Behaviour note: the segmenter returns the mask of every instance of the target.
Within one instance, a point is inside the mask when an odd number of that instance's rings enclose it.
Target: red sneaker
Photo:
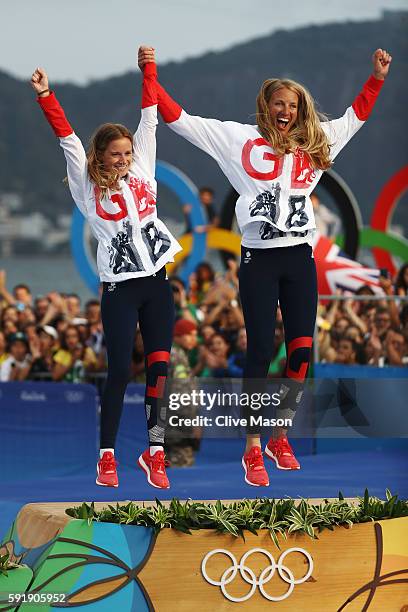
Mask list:
[[[268,475],[265,469],[261,448],[257,446],[253,446],[242,458],[242,463],[245,473],[245,480],[247,484],[254,486],[269,486],[269,480]]]
[[[108,451],[104,451],[102,458],[97,462],[97,473],[96,484],[101,486],[118,487],[118,480],[116,468],[117,463],[112,452]]]
[[[300,469],[300,465],[296,458],[292,449],[286,437],[281,437],[277,439],[270,438],[270,439],[265,448],[265,453],[270,459],[274,460],[277,468],[284,470],[296,470]]]
[[[161,488],[165,489],[170,487],[169,481],[166,474],[165,467],[169,465],[169,462],[165,460],[164,451],[159,450],[152,456],[150,455],[150,451],[148,447],[140,456],[138,460],[138,464],[143,470],[146,473],[149,484],[157,488]]]

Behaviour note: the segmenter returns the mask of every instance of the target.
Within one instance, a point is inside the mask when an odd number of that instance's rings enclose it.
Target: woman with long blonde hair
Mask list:
[[[100,457],[98,462],[96,484],[104,486],[118,487],[114,447],[122,411],[124,395],[130,374],[133,345],[138,321],[144,345],[146,368],[145,408],[149,441],[149,447],[139,456],[138,465],[145,471],[149,484],[158,488],[168,488],[169,484],[165,469],[164,445],[165,416],[163,407],[159,409],[160,400],[163,396],[169,361],[174,321],[174,305],[172,291],[167,279],[165,266],[181,248],[164,224],[157,216],[156,205],[157,184],[155,178],[157,110],[157,74],[155,62],[150,61],[143,66],[142,107],[139,125],[134,135],[123,125],[108,123],[100,126],[93,135],[87,154],[68,121],[54,93],[50,91],[47,74],[43,68],[37,68],[32,75],[31,83],[38,96],[38,101],[47,119],[58,138],[66,158],[68,184],[74,201],[87,220],[98,243],[97,258],[98,271],[103,285],[101,311],[108,356],[108,375],[101,401]]]
[[[242,246],[240,272],[240,293],[248,339],[247,360],[244,372],[244,383],[256,379],[265,379],[272,356],[277,305],[279,300],[284,325],[287,360],[284,383],[280,390],[281,403],[276,417],[291,420],[302,395],[302,385],[309,367],[317,304],[317,286],[312,244],[315,223],[310,196],[323,172],[329,168],[340,151],[368,118],[389,69],[392,57],[384,50],[378,48],[372,56],[373,72],[352,104],[341,118],[329,122],[317,113],[312,96],[301,84],[288,79],[268,79],[263,84],[257,98],[255,126],[188,115],[158,84],[159,111],[169,127],[214,158],[239,195],[236,205],[236,215],[242,235]],[[269,480],[262,457],[259,425],[252,423],[251,411],[247,410],[247,444],[242,460],[246,483],[256,486],[268,486]],[[265,449],[265,454],[274,461],[279,469],[293,470],[301,468],[287,439],[287,426],[275,429]],[[148,49],[139,54],[139,67],[154,57],[153,50]]]

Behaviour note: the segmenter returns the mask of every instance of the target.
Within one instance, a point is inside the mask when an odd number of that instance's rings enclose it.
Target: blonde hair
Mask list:
[[[308,155],[314,168],[325,170],[331,166],[329,144],[326,136],[320,125],[320,120],[326,120],[324,116],[316,111],[314,100],[308,90],[298,83],[288,79],[267,79],[262,85],[256,100],[256,119],[259,130],[264,139],[270,143],[278,156],[291,152],[294,153],[299,149]],[[273,125],[268,106],[273,93],[285,87],[298,95],[298,113],[296,121],[287,135],[283,134]]]
[[[122,138],[128,138],[133,146],[133,137],[130,131],[124,126],[120,124],[107,123],[100,126],[96,131],[91,138],[87,153],[88,167],[88,171],[89,177],[94,184],[100,189],[102,197],[105,195],[108,189],[114,189],[118,187],[119,173],[113,171],[109,172],[104,168],[103,159],[103,155],[110,142]]]

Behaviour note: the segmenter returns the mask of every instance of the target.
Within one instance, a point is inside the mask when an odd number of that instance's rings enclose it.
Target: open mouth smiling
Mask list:
[[[290,122],[289,118],[279,117],[277,119],[277,125],[279,129],[286,129]]]

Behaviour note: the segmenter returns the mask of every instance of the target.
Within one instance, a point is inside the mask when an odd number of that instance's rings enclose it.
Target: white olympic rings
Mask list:
[[[260,548],[254,548],[246,552],[238,564],[234,554],[225,549],[215,549],[207,553],[202,562],[201,567],[202,574],[208,583],[215,586],[220,586],[224,597],[233,602],[242,602],[246,601],[252,597],[255,591],[257,586],[264,597],[270,601],[281,601],[290,596],[293,591],[295,584],[300,584],[308,580],[312,574],[314,565],[313,560],[309,552],[301,548],[295,547],[284,551],[276,562],[272,554],[267,550]],[[206,570],[206,565],[209,559],[216,554],[225,554],[232,561],[232,565],[225,570],[222,575],[220,580],[215,580],[209,577]],[[299,579],[295,579],[293,572],[286,566],[282,564],[284,560],[291,552],[298,552],[304,555],[308,562],[309,567],[307,573]],[[282,596],[273,596],[267,593],[264,588],[264,584],[268,583],[274,576],[276,569],[281,579],[289,585],[288,589]],[[249,556],[256,553],[264,554],[268,559],[270,564],[261,572],[259,578],[257,579],[254,572],[248,567],[245,564]],[[238,570],[239,570],[241,578],[251,586],[249,592],[242,597],[235,597],[229,594],[226,588],[236,577]]]

